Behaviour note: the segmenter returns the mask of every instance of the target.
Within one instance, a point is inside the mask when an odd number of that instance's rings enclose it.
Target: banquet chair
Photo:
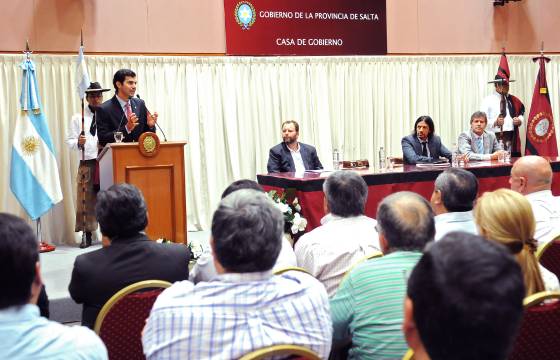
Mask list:
[[[240,358],[240,360],[257,360],[268,359],[274,357],[283,356],[289,359],[296,359],[301,360],[305,359],[310,360],[319,360],[321,359],[318,354],[311,350],[302,346],[287,344],[282,345],[274,345],[262,348],[248,353]]]
[[[547,243],[542,245],[537,249],[536,256],[539,263],[560,278],[560,234],[554,238],[554,239]]]
[[[305,273],[311,275],[306,269],[300,267],[294,266],[287,266],[289,267],[285,267],[274,270],[273,273],[275,275],[280,275],[289,271],[297,271]]]
[[[414,360],[414,353],[412,349],[408,349],[408,350],[403,357],[402,360]]]
[[[560,292],[540,292],[524,298],[524,312],[520,328],[516,337],[512,351],[509,357],[510,360],[519,360],[532,359],[547,360],[558,359],[560,356],[560,338],[558,335],[560,332]]]
[[[141,342],[141,333],[154,303],[156,299],[163,290],[172,285],[169,282],[157,280],[147,280],[132,284],[120,290],[107,301],[102,308],[99,313],[96,320],[94,330],[100,337],[106,345],[110,360],[128,359],[145,359]]]

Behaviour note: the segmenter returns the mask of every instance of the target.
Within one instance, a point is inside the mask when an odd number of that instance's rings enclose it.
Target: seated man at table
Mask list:
[[[218,277],[211,281],[194,284],[188,281],[177,282],[167,289],[157,298],[146,324],[142,339],[144,353],[148,359],[238,359],[249,352],[268,346],[283,344],[291,344],[303,346],[313,350],[323,359],[327,358],[331,347],[332,331],[327,294],[323,286],[309,274],[293,271],[274,276],[271,271],[280,251],[284,225],[283,215],[266,194],[255,190],[240,189],[222,199],[212,218],[211,233],[211,244]]]
[[[316,150],[313,146],[298,142],[299,132],[299,124],[293,120],[287,120],[282,125],[282,134],[283,142],[271,148],[269,152],[269,157],[267,165],[268,173],[287,172],[293,172],[302,173],[306,170],[319,170],[324,168],[318,158]]]
[[[403,155],[403,160],[405,164],[429,163],[431,162],[438,161],[442,157],[446,158],[451,161],[452,153],[443,145],[439,136],[435,135],[435,128],[433,120],[430,116],[420,116],[416,121],[414,125],[414,129],[411,135],[408,135],[402,138],[401,143]]]
[[[448,168],[436,178],[430,202],[435,213],[435,225],[436,229],[435,240],[438,240],[448,233],[454,231],[462,231],[474,234],[478,234],[472,211],[478,192],[478,180],[475,175],[468,171],[460,168]]]
[[[406,280],[409,273],[420,258],[425,245],[432,241],[435,233],[433,212],[428,201],[416,193],[408,192],[397,192],[386,197],[379,205],[377,215],[379,237],[384,256],[368,260],[357,265],[342,282],[335,296],[331,300],[331,312],[334,330],[333,335],[333,344],[341,347],[351,342],[351,347],[349,351],[349,359],[401,359],[408,349],[401,330],[403,318],[403,304],[406,292]],[[341,241],[347,241],[344,237]]]
[[[414,359],[421,360],[475,359],[496,360],[507,359],[522,318],[525,291],[522,273],[518,264],[505,247],[471,234],[455,232],[449,234],[428,249],[410,274],[404,310],[403,331],[410,347],[414,352]]]
[[[350,267],[359,260],[370,254],[380,251],[379,239],[375,227],[377,223],[375,219],[370,218],[364,215],[368,191],[367,185],[361,176],[351,171],[338,171],[331,174],[323,184],[327,215],[321,219],[321,225],[310,232],[303,235],[295,244],[295,252],[298,266],[302,267],[323,283],[330,297],[334,296],[341,280]]]
[[[188,279],[188,265],[190,253],[187,247],[181,244],[161,244],[149,239],[144,231],[148,223],[147,206],[139,189],[129,184],[116,184],[100,192],[97,198],[96,215],[103,237],[110,239],[110,245],[77,257],[75,261],[69,288],[69,292],[73,300],[79,304],[83,303],[82,320],[83,325],[93,328],[100,309],[110,297],[123,288],[136,282],[155,279],[171,282]]]
[[[560,233],[560,197],[553,196],[551,189],[553,178],[552,168],[549,162],[544,158],[537,156],[524,156],[516,161],[511,169],[510,184],[510,188],[515,191],[524,195],[531,205],[534,215],[536,223],[535,232],[534,236],[540,245],[547,243]]]
[[[458,140],[458,149],[460,154],[464,154],[469,161],[478,160],[497,160],[503,151],[498,142],[494,133],[486,130],[487,122],[487,115],[483,112],[477,111],[472,114],[470,121],[470,130],[460,134]]]

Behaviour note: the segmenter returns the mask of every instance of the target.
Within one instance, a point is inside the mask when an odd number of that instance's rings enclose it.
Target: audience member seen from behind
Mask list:
[[[196,284],[201,281],[209,281],[218,275],[217,274],[211,249],[210,248],[206,248],[199,258],[198,258],[189,275],[189,279]],[[278,269],[297,266],[296,258],[291,244],[283,235],[282,240],[282,245],[280,253],[273,269]],[[222,194],[222,199],[231,193],[241,189],[252,189],[260,192],[264,192],[261,186],[253,180],[241,179],[234,182],[227,187]]]
[[[474,234],[478,234],[472,211],[478,192],[478,179],[470,172],[460,168],[449,168],[439,175],[436,179],[430,201],[435,214],[436,241],[440,239],[448,233],[454,231],[463,231]]]
[[[331,174],[323,184],[323,191],[325,195],[325,206],[327,215],[321,219],[321,226],[303,235],[295,244],[295,252],[298,265],[306,270],[323,283],[330,297],[334,296],[341,280],[352,265],[366,256],[380,251],[379,239],[375,227],[377,223],[375,219],[370,218],[364,215],[368,192],[367,185],[361,176],[354,172],[348,171],[339,171]]]
[[[531,205],[535,218],[536,223],[535,230],[535,238],[540,245],[544,244],[552,240],[556,236],[560,235],[560,197],[553,196],[551,189],[553,177],[553,173],[550,163],[544,158],[537,156],[524,156],[516,161],[513,165],[509,182],[511,189],[525,196]]]
[[[504,247],[472,234],[457,232],[449,234],[441,240],[429,247],[413,270],[408,281],[408,286],[403,327],[403,331],[416,360],[471,360],[475,359],[496,360],[506,359],[514,341],[523,313],[524,283],[519,266]]]
[[[485,113],[478,110],[477,112],[473,113],[470,120],[471,130],[461,133],[458,138],[458,147],[459,153],[465,155],[465,159],[470,161],[483,160],[496,160],[505,152],[499,144],[494,133],[486,130],[487,122],[487,117]]]
[[[283,142],[271,148],[269,152],[269,156],[267,164],[267,170],[269,173],[284,172],[291,172],[302,173],[306,170],[317,170],[324,169],[317,155],[315,147],[298,141],[299,135],[299,124],[293,120],[287,120],[282,125],[282,136]]]
[[[433,240],[435,231],[434,216],[429,203],[420,195],[410,192],[398,192],[387,197],[379,204],[377,215],[380,245],[385,255],[380,258],[371,259],[356,266],[342,282],[335,296],[331,300],[331,308],[334,330],[333,338],[336,346],[340,347],[350,343],[349,358],[356,359],[400,359],[408,349],[401,330],[403,318],[402,305],[405,297],[407,276],[420,258],[424,247]]]
[[[104,345],[97,335],[87,328],[77,326],[70,328],[40,316],[39,309],[36,305],[42,286],[42,279],[39,261],[38,242],[31,227],[23,220],[10,214],[0,213],[0,275],[3,280],[0,296],[0,337],[2,341],[0,352],[0,359],[108,359],[107,351]]]
[[[89,253],[78,256],[75,261],[69,288],[70,295],[75,302],[83,305],[82,324],[93,328],[99,311],[106,301],[117,292],[127,286],[140,281],[157,279],[171,282],[188,279],[189,248],[181,244],[160,244],[149,239],[144,231],[148,223],[147,207],[139,189],[129,184],[119,184],[97,194],[96,214],[102,235],[110,240],[110,245]]]
[[[451,161],[452,153],[443,145],[439,136],[435,135],[435,128],[433,120],[430,116],[420,116],[416,121],[411,135],[408,135],[402,138],[401,143],[404,163],[407,164],[428,163],[437,161],[442,157],[446,158]]]
[[[236,359],[249,352],[268,346],[280,344],[291,344],[304,346],[318,353],[321,358],[327,358],[331,347],[332,329],[327,295],[323,285],[311,276],[302,272],[288,272],[281,275],[273,275],[271,271],[280,252],[284,223],[283,216],[266,194],[253,190],[241,189],[223,198],[213,216],[211,245],[218,275],[213,281],[194,284],[188,281],[177,282],[163,292],[155,302],[143,333],[143,348],[147,359],[175,358]]]
[[[520,194],[508,189],[500,189],[493,192],[487,192],[478,199],[475,209],[475,219],[481,235],[488,239],[505,245],[516,258],[523,272],[527,296],[542,291],[560,291],[560,285],[558,279],[555,275],[539,264],[535,256],[535,252],[538,244],[534,238],[535,224],[533,212],[528,201]]]

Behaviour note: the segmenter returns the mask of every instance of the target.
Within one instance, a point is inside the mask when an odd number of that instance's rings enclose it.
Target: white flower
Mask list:
[[[282,203],[276,203],[275,205],[283,214],[289,211],[290,210],[289,205]]]
[[[292,234],[296,234],[299,232],[304,231],[307,225],[307,221],[305,218],[301,217],[299,213],[295,213],[291,228],[291,230]]]
[[[301,212],[301,206],[298,204],[295,205],[295,210],[299,212],[300,210]]]
[[[294,205],[299,204],[298,198],[296,197],[295,197],[292,203]]]
[[[163,240],[163,238],[160,238],[155,241],[158,243],[163,243],[164,238]]]

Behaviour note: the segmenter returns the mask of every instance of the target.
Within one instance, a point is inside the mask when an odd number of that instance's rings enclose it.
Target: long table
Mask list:
[[[405,165],[386,171],[376,171],[372,169],[360,170],[354,170],[363,177],[368,187],[368,197],[365,211],[366,215],[375,218],[378,204],[386,196],[399,191],[414,191],[429,200],[432,193],[434,180],[445,168],[433,166],[425,166]],[[325,215],[324,206],[324,196],[322,188],[324,180],[331,172],[307,172],[297,175],[292,172],[257,175],[257,181],[267,191],[294,188],[302,209],[302,215],[308,220],[307,232],[320,225],[321,218]],[[495,161],[472,162],[466,165],[465,169],[472,172],[479,179],[479,195],[487,191],[491,191],[500,188],[509,188],[509,176],[512,165],[517,159],[513,158],[511,163],[503,163]],[[560,157],[549,157],[553,171],[553,183],[552,190],[554,195],[560,195]]]

